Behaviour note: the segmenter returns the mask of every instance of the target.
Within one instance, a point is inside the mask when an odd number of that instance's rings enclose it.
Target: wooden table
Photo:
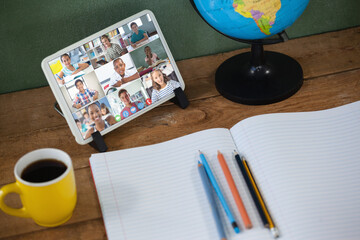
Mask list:
[[[250,106],[233,103],[219,95],[214,86],[214,74],[217,67],[226,59],[234,55],[249,50],[245,49],[209,56],[196,58],[177,62],[186,85],[186,93],[190,101],[190,106],[184,110],[169,102],[161,106],[108,134],[105,138],[110,151],[157,143],[168,140],[201,130],[217,127],[229,128],[242,119],[263,113],[309,111],[327,109],[360,100],[360,27],[291,40],[287,42],[264,47],[265,49],[284,53],[296,59],[303,68],[305,81],[300,91],[288,99],[278,103],[262,106]],[[54,228],[46,228],[38,226],[30,219],[19,218],[7,215],[0,211],[0,239],[106,239],[106,235],[99,204],[89,166],[89,156],[96,151],[88,145],[81,146],[76,143],[64,119],[52,109],[55,100],[49,87],[44,87],[36,89],[0,95],[1,108],[0,127],[0,186],[10,183],[14,181],[13,170],[16,161],[24,154],[35,149],[47,147],[58,148],[67,152],[71,156],[74,163],[78,195],[78,202],[73,217],[64,225]],[[17,207],[21,206],[17,195],[12,194],[5,199],[8,204]]]

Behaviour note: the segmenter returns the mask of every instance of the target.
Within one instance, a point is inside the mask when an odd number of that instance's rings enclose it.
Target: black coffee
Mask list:
[[[44,160],[39,160],[35,162],[34,162],[25,168],[21,174],[21,178],[26,181],[30,182],[39,183],[49,181],[54,179],[60,176],[66,171],[67,167],[63,162],[53,159],[42,159]]]

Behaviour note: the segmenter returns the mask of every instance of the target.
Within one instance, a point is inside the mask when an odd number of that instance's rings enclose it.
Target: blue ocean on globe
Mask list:
[[[298,17],[302,14],[309,2],[309,0],[193,0],[193,1],[202,17],[214,28],[224,34],[239,39],[254,40],[269,37],[282,31],[293,24]]]

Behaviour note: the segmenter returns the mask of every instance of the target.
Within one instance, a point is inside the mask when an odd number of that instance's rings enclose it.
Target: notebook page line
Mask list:
[[[184,139],[146,147],[121,151],[105,153],[109,167],[108,171],[112,179],[124,226],[120,228],[125,228],[128,239],[182,239],[186,238],[205,239],[211,239],[211,236],[216,236],[216,232],[207,219],[211,219],[211,213],[200,200],[206,200],[205,194],[200,194],[202,188],[200,184],[200,177],[197,172],[197,150],[201,149],[205,152],[211,152],[217,149],[233,151],[234,144],[228,130],[212,130],[205,134],[197,134],[188,139]],[[105,168],[103,166],[99,172],[94,171],[94,177],[98,178],[95,182],[103,182],[103,186],[97,186],[97,189],[103,189],[107,192],[112,191],[107,185],[107,179],[103,180]],[[109,221],[105,215],[104,220],[107,228],[112,228],[108,231],[118,234],[122,231],[113,220]],[[107,208],[114,198],[103,193],[103,200],[108,202],[101,207]],[[154,224],[162,229],[161,233],[152,228]],[[91,159],[92,162],[99,162],[95,153]],[[135,228],[141,224],[141,233]],[[232,236],[231,229],[227,229],[228,234]],[[94,163],[100,165],[104,163]]]
[[[320,112],[270,115],[242,122],[231,130],[236,143],[247,155],[253,170],[259,181],[266,199],[271,206],[277,221],[281,222],[280,231],[282,227],[287,231],[284,239],[300,239],[294,236],[306,236],[312,239],[320,239],[325,236],[329,239],[343,238],[345,236],[353,240],[358,232],[354,231],[354,223],[346,225],[338,218],[358,219],[354,222],[359,224],[360,211],[356,209],[352,209],[343,205],[353,206],[359,200],[360,192],[357,176],[360,171],[360,165],[353,157],[359,155],[360,117],[360,103],[355,103],[350,106]],[[316,219],[323,219],[323,225],[312,222],[301,216],[312,216]],[[327,223],[337,223],[339,228],[335,227],[329,230],[322,227]],[[331,199],[322,202],[324,194]],[[286,221],[281,217],[286,213],[287,217]],[[298,202],[295,209],[290,207]],[[302,231],[306,225],[308,232]],[[341,207],[335,206],[341,201]],[[312,142],[311,133],[315,136]],[[304,140],[308,135],[310,136],[308,140]],[[317,217],[317,212],[321,213]],[[299,224],[294,224],[297,220]]]

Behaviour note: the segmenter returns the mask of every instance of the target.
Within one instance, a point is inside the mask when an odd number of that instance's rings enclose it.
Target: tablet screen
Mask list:
[[[170,94],[172,94],[174,89],[181,87],[183,83],[181,77],[174,68],[174,63],[162,41],[156,26],[150,14],[144,14],[98,35],[93,39],[82,43],[76,47],[53,58],[48,62],[52,75],[71,114],[83,139],[88,139],[94,131],[103,131],[126,120],[131,119]]]

